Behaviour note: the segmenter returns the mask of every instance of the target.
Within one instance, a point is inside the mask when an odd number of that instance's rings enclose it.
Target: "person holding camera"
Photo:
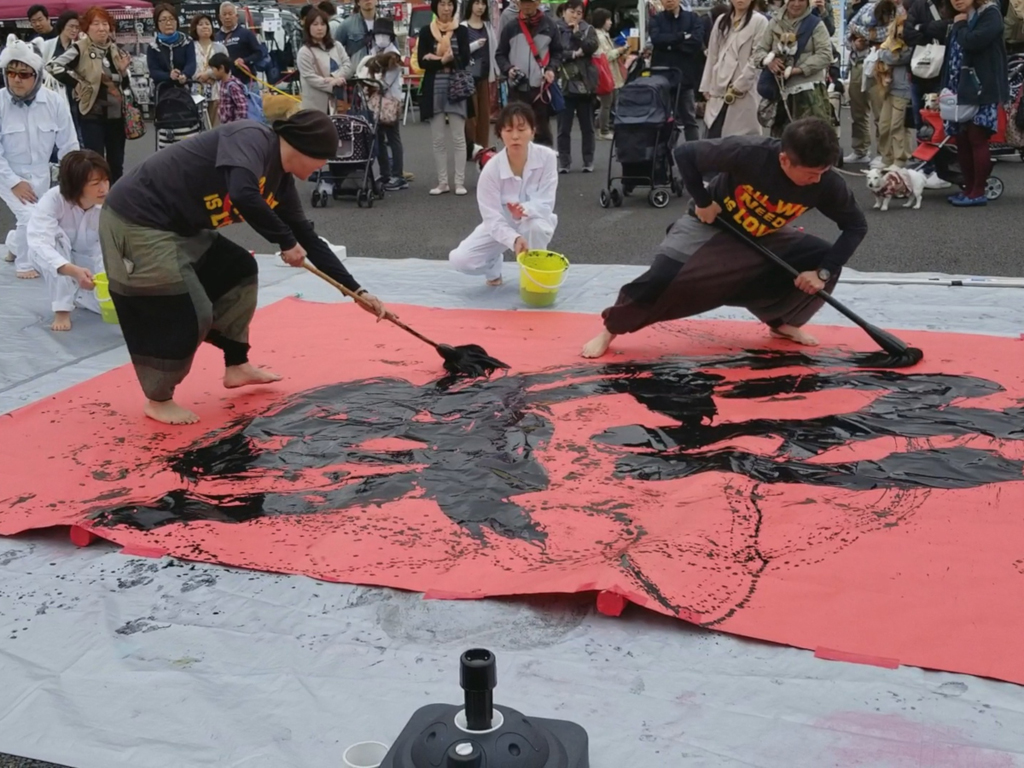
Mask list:
[[[509,102],[521,102],[530,105],[534,112],[536,127],[536,143],[550,147],[554,145],[550,123],[551,109],[551,89],[563,57],[561,36],[555,22],[540,10],[538,0],[518,0],[519,12],[514,21],[503,22],[496,54],[496,63],[502,75],[509,80]]]

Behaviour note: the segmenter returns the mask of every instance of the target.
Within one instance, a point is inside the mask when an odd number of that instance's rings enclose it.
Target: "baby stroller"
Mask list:
[[[187,87],[170,82],[163,82],[156,87],[154,121],[156,149],[158,150],[192,136],[196,135],[209,128],[209,120],[205,97],[194,96]]]
[[[345,195],[354,195],[358,206],[372,208],[375,199],[384,199],[385,192],[374,171],[374,165],[377,155],[377,118],[369,107],[368,89],[375,82],[362,80],[350,80],[352,95],[349,109],[346,113],[330,116],[338,132],[339,144],[335,157],[311,179],[316,185],[311,197],[312,207],[326,207],[330,198],[339,199]]]
[[[682,195],[682,183],[675,174],[672,152],[680,132],[674,118],[673,109],[679,94],[679,86],[672,84],[671,71],[666,68],[649,68],[620,88],[613,116],[613,130],[606,187],[600,191],[600,205],[604,208],[622,205],[624,195],[628,195],[638,186],[649,186],[648,203],[659,209],[668,206],[671,193]],[[621,176],[613,176],[613,162],[616,158],[621,166]]]
[[[922,109],[921,114],[923,124],[918,133],[918,145],[912,155],[918,162],[918,169],[929,163],[933,164],[937,175],[945,181],[962,188],[964,180],[958,165],[955,137],[946,135],[939,111],[934,109]],[[997,131],[988,139],[992,158],[1019,156],[1024,160],[1024,147],[1015,146],[1007,142],[1007,124],[1009,117],[1003,105],[999,105]],[[1024,82],[1024,60],[1011,56],[1009,72],[1010,86],[1010,104],[1016,104]],[[990,200],[997,200],[1004,193],[1004,183],[998,176],[990,176],[986,181],[985,197]]]

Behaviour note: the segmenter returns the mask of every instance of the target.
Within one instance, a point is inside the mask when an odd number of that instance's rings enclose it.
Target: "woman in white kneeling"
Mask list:
[[[480,175],[477,186],[477,195],[482,221],[470,235],[450,253],[449,258],[455,269],[466,274],[486,276],[487,285],[501,285],[504,252],[511,249],[515,255],[528,250],[546,249],[554,234],[558,219],[554,212],[558,180],[556,151],[534,143],[535,119],[533,109],[527,104],[515,102],[505,107],[498,116],[497,125],[505,148],[489,160]]]
[[[99,305],[93,293],[95,273],[104,271],[98,233],[99,213],[110,186],[110,169],[103,157],[91,150],[69,152],[60,163],[58,186],[50,189],[40,198],[33,211],[27,227],[28,253],[34,267],[44,278],[48,286],[54,318],[51,327],[52,331],[66,331],[71,329],[70,313],[77,306],[99,314]]]

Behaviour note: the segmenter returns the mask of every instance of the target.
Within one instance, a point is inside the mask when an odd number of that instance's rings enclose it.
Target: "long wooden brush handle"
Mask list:
[[[302,266],[307,270],[333,286],[347,296],[365,307],[372,309],[371,305],[364,298],[332,278],[314,266],[309,261],[304,260]],[[439,345],[413,329],[396,318],[391,312],[387,312],[384,318],[424,342],[432,346],[436,349]]]

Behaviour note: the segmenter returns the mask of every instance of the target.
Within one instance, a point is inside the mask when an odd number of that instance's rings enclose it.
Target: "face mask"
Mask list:
[[[382,49],[388,47],[391,43],[391,39],[389,35],[375,35],[375,44],[377,48]]]

